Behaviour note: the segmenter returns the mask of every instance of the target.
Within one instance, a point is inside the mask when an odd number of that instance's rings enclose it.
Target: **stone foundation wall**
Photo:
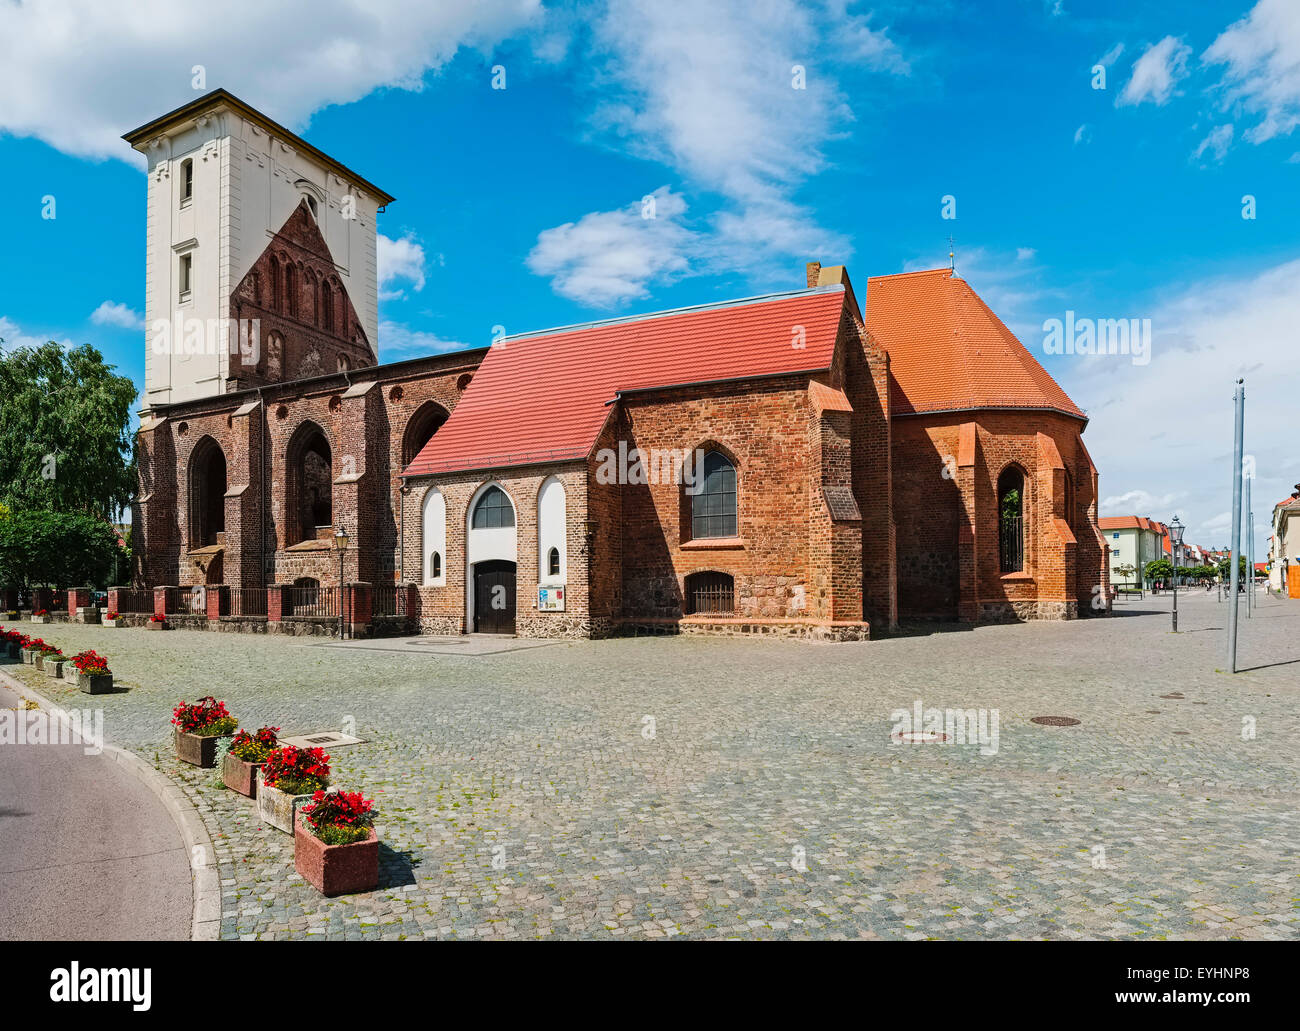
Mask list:
[[[981,602],[979,622],[988,623],[1001,623],[1050,620],[1055,621],[1077,619],[1079,614],[1077,601],[1003,601]]]

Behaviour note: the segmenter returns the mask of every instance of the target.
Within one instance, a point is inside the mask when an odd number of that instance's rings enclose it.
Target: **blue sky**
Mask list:
[[[298,132],[398,197],[381,218],[381,359],[487,344],[495,324],[510,332],[802,286],[804,262],[847,263],[854,278],[945,264],[950,233],[963,274],[1093,418],[1085,437],[1102,476],[1103,514],[1181,515],[1196,543],[1226,543],[1233,378],[1248,378],[1247,451],[1256,456],[1256,524],[1300,476],[1293,420],[1300,261],[1300,6],[1289,0],[1202,3],[1003,0],[977,3],[693,2],[549,4],[512,0],[453,5],[323,0],[306,21],[290,7],[236,0],[217,12],[181,13],[174,4],[55,1],[0,8],[0,165],[5,226],[0,331],[8,346],[45,338],[94,343],[139,383],[143,368],[143,173],[121,133],[194,97],[192,67]],[[1152,360],[1043,353],[1043,322],[1071,310],[1080,317],[1152,319]],[[56,197],[56,219],[41,218],[44,196]],[[641,217],[644,196],[655,196],[655,219]],[[1244,196],[1255,198],[1255,218],[1242,218]],[[954,197],[956,219],[943,219],[944,197]],[[495,68],[504,68],[506,89],[492,89]]]

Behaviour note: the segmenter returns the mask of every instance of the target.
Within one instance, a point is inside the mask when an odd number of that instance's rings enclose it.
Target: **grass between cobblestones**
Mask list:
[[[91,646],[108,657],[123,692],[91,697],[22,665],[7,668],[60,705],[103,708],[108,741],[133,749],[182,784],[216,843],[223,888],[223,938],[847,937],[918,938],[1295,938],[1300,907],[1296,857],[1300,844],[1300,602],[1268,597],[1242,629],[1241,675],[1221,674],[1226,603],[1191,593],[1180,597],[1180,635],[1170,634],[1167,598],[1122,601],[1113,619],[918,632],[865,644],[823,645],[755,640],[672,638],[579,642],[473,657],[427,653],[396,640],[342,646],[303,639],[53,624],[41,633],[69,654]],[[171,757],[170,708],[208,693],[224,699],[245,728],[280,724],[283,735],[355,726],[364,744],[332,750],[335,784],[376,799],[383,848],[380,890],[365,895],[323,900],[293,872],[293,839],[259,823],[254,804]],[[998,752],[982,756],[977,745],[893,744],[891,713],[921,699],[926,707],[997,710]],[[1036,715],[1072,715],[1075,728],[1029,724]],[[1247,717],[1257,736],[1242,739]]]

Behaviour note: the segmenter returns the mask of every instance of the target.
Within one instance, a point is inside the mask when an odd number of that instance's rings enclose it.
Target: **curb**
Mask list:
[[[220,938],[221,904],[220,878],[212,841],[197,811],[177,785],[163,773],[132,752],[106,742],[102,747],[105,756],[123,766],[144,783],[161,802],[173,821],[190,856],[193,901],[192,908],[191,941],[214,941]],[[35,702],[45,711],[50,712],[61,708],[3,670],[0,670],[0,681],[21,696]]]

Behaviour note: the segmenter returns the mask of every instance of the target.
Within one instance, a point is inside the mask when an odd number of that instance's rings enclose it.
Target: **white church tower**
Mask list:
[[[146,277],[146,364],[143,410],[267,383],[308,377],[377,364],[376,215],[394,198],[223,89],[218,89],[123,136],[148,161]],[[232,320],[247,328],[242,343]]]

